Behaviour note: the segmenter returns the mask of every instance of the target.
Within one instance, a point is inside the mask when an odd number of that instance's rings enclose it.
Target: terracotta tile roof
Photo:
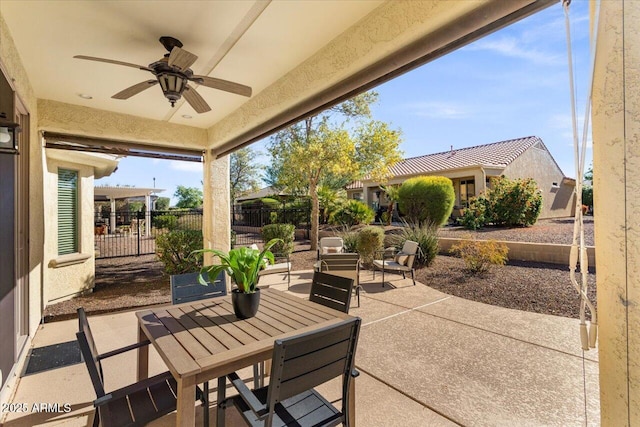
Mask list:
[[[497,142],[489,144],[450,150],[448,151],[409,158],[403,160],[391,168],[392,175],[396,177],[424,174],[431,174],[441,171],[468,167],[481,166],[506,167],[526,150],[538,143],[546,150],[540,137],[530,136],[521,138]],[[363,186],[361,181],[356,181],[345,187],[349,189],[357,189]]]

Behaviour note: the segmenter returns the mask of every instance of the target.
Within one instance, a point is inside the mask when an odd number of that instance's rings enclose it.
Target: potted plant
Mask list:
[[[266,261],[274,263],[274,256],[269,250],[282,239],[271,239],[264,247],[262,251],[246,247],[234,248],[227,253],[212,249],[205,249],[194,252],[199,253],[211,253],[220,259],[220,264],[202,267],[199,280],[201,284],[207,285],[201,274],[207,273],[209,277],[216,277],[222,271],[226,271],[236,286],[232,291],[232,302],[235,314],[238,318],[243,319],[255,316],[259,307],[260,295],[260,290],[257,286],[259,271],[266,266]]]

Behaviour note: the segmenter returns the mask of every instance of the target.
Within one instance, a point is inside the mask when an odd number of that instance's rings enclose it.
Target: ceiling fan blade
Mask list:
[[[125,89],[112,96],[112,98],[125,100],[145,90],[146,89],[158,84],[158,80],[150,80],[141,82]]]
[[[82,55],[75,55],[74,58],[95,61],[109,63],[113,64],[126,66],[152,72],[153,70],[147,67],[131,63],[120,61],[102,58],[88,56]]]
[[[198,56],[176,46],[171,50],[168,61],[168,65],[178,68],[181,70],[186,70],[197,60]]]
[[[229,81],[211,77],[205,76],[194,76],[190,80],[205,86],[248,97],[252,96],[252,87],[247,86]]]
[[[211,108],[201,96],[197,93],[195,89],[187,85],[184,90],[183,95],[185,99],[197,113],[204,113],[212,110]]]

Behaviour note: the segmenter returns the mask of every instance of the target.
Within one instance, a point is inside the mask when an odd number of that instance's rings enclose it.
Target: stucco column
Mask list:
[[[110,213],[110,221],[109,234],[115,234],[116,228],[116,203],[115,199],[110,199],[110,208],[111,206]]]
[[[230,197],[229,174],[229,156],[216,159],[208,149],[204,158],[204,184],[203,217],[203,226],[204,248],[218,249],[227,252],[230,248]],[[212,260],[211,255],[205,258],[205,264],[211,264]]]
[[[601,1],[600,24],[597,45],[596,71],[593,94],[594,198],[596,261],[598,294],[601,421],[602,426],[629,426],[640,425],[640,150],[640,26],[640,3],[636,0]]]

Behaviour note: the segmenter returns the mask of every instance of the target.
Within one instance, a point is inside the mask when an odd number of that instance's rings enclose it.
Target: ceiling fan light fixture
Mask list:
[[[169,101],[173,107],[176,101],[180,99],[187,83],[186,77],[177,73],[168,72],[158,73],[157,77],[164,95]]]

